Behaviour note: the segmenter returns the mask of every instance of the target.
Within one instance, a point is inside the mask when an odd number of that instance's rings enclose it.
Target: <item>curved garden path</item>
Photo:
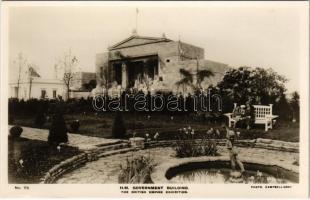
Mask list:
[[[152,174],[152,178],[155,183],[162,183],[169,182],[164,178],[165,170],[170,167],[178,164],[181,162],[198,161],[202,161],[210,159],[221,159],[228,160],[228,153],[225,147],[219,147],[219,152],[222,156],[214,157],[208,157],[204,156],[202,157],[186,158],[178,159],[174,157],[175,153],[172,147],[167,147],[163,148],[160,147],[156,148],[124,153],[101,158],[96,161],[87,163],[82,167],[66,174],[55,183],[118,183],[118,176],[121,164],[125,165],[127,156],[128,157],[145,155],[146,156],[150,155],[156,165],[156,166]],[[299,153],[287,152],[255,148],[238,148],[239,156],[242,161],[254,161],[273,165],[274,164],[280,165],[297,173],[299,166],[292,164],[298,159]]]

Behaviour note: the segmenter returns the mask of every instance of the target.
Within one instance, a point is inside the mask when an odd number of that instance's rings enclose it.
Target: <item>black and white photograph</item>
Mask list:
[[[220,197],[226,188],[243,187],[248,191],[278,195],[305,196],[308,183],[308,131],[309,19],[309,2],[252,2],[235,2],[226,4],[219,2],[142,2],[108,2],[86,3],[68,2],[64,5],[59,2],[53,4],[4,2],[2,6],[3,13],[2,45],[1,102],[7,104],[5,119],[1,115],[1,142],[2,146],[1,157],[4,153],[6,162],[1,162],[2,181],[12,188],[21,186],[23,191],[38,185],[47,189],[50,184],[61,187],[73,184],[82,184],[86,186],[117,184],[116,196],[127,197],[134,195],[145,197],[156,195],[175,195],[179,197],[195,196],[194,187],[210,188],[218,186],[216,194]],[[201,191],[206,196],[209,191]]]

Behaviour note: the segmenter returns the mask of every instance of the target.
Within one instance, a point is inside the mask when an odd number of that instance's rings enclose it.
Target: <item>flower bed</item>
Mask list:
[[[214,140],[208,139],[207,137],[203,137],[203,138],[199,140],[195,140],[195,130],[190,127],[181,129],[178,135],[178,140],[176,140],[176,146],[175,148],[177,157],[187,157],[208,156],[214,156],[218,155],[217,150],[217,142]]]
[[[62,161],[67,159],[73,156],[80,154],[80,152],[77,148],[68,146],[62,146],[61,149],[57,149],[53,146],[48,145],[45,141],[33,140],[22,138],[17,138],[19,139],[9,140],[9,156],[8,154],[9,174],[8,172],[9,183],[39,183],[44,175],[49,169],[58,164]]]
[[[127,183],[136,184],[140,183],[144,184],[149,183],[153,183],[150,176],[152,171],[154,167],[154,161],[149,157],[143,156],[139,156],[141,157],[136,157],[132,159],[126,159],[126,164],[119,166],[121,167],[119,176],[118,177],[118,182],[121,183]]]

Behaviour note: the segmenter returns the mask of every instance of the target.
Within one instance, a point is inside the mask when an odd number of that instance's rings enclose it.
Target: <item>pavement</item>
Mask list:
[[[110,139],[95,137],[78,134],[68,133],[68,138],[69,142],[68,145],[72,146],[77,147],[81,150],[86,150],[92,148],[93,148],[97,145],[101,145],[119,142],[121,140],[115,139]],[[47,141],[49,130],[26,127],[22,127],[23,131],[21,137],[29,139],[36,140]],[[11,128],[11,126],[8,127]]]

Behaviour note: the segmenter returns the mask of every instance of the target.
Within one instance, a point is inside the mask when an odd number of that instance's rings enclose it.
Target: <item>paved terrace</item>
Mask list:
[[[120,141],[121,140],[114,139],[110,139],[95,137],[87,136],[79,134],[75,134],[69,133],[68,136],[69,143],[67,143],[71,146],[77,147],[82,150],[86,150],[90,148],[94,148],[97,144],[98,145],[113,143]],[[33,140],[36,140],[47,141],[49,131],[45,129],[39,129],[26,127],[22,127],[23,131],[21,137]],[[11,128],[11,126],[8,127]]]

